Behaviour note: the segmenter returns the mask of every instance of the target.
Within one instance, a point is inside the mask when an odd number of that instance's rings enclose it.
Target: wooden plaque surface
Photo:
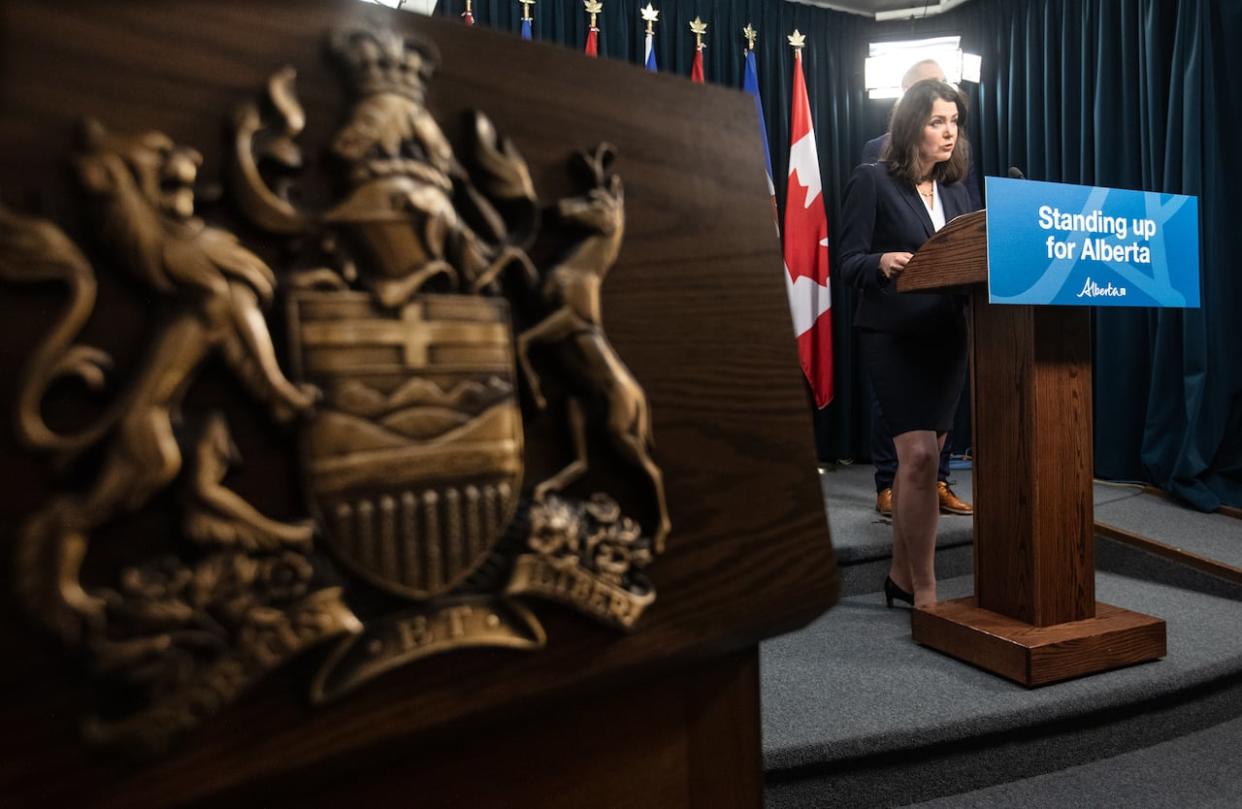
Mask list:
[[[916,252],[897,281],[897,292],[907,292],[923,290],[937,290],[974,284],[987,284],[988,270],[986,212],[981,210],[958,216],[942,228],[935,236]]]
[[[424,34],[440,49],[444,64],[430,85],[428,106],[456,144],[466,110],[483,109],[522,152],[544,203],[580,192],[567,166],[572,153],[606,140],[617,146],[628,215],[627,237],[602,292],[607,335],[650,397],[657,461],[664,470],[673,532],[649,572],[660,596],[630,635],[618,633],[549,603],[535,606],[548,633],[548,647],[538,652],[468,651],[436,656],[392,672],[335,703],[311,709],[305,688],[319,648],[273,675],[158,761],[137,763],[88,749],[79,738],[79,720],[94,707],[90,681],[75,659],[19,612],[11,595],[12,559],[0,552],[0,725],[0,793],[6,806],[139,806],[203,800],[263,779],[289,777],[331,759],[485,725],[503,715],[538,716],[573,698],[581,712],[595,691],[648,682],[802,625],[835,601],[838,585],[815,463],[807,397],[799,371],[751,100],[743,94],[485,30],[341,0],[318,2],[223,0],[151,3],[134,1],[104,3],[6,2],[0,12],[0,193],[9,209],[54,220],[96,257],[69,162],[81,119],[92,115],[117,132],[161,131],[203,153],[202,185],[224,184],[229,112],[256,96],[278,67],[295,65],[311,144],[323,144],[344,114],[346,94],[324,51],[325,38],[336,28],[369,18]],[[64,483],[15,439],[10,425],[19,372],[64,303],[57,288],[0,286],[0,402],[6,421],[0,433],[0,548],[9,549],[19,519]],[[291,431],[274,430],[223,370],[209,367],[189,393],[189,401],[225,408],[245,461],[228,483],[265,513],[284,519],[305,515]],[[149,332],[141,289],[98,260],[99,300],[83,339],[113,351],[122,370],[138,355]],[[160,550],[173,504],[170,496],[157,500],[153,513],[123,520],[93,538],[91,553],[105,558],[124,549]],[[199,208],[205,220],[231,230],[279,270],[282,260],[279,244],[243,222],[226,195]],[[531,469],[557,462],[546,457],[527,457]],[[331,193],[311,188],[309,203]]]

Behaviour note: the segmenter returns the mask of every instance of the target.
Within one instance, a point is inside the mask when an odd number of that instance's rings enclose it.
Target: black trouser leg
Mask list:
[[[882,414],[878,400],[869,384],[867,392],[871,395],[872,411],[871,449],[872,460],[875,467],[876,492],[892,487],[897,467],[897,458],[895,446],[891,434]]]

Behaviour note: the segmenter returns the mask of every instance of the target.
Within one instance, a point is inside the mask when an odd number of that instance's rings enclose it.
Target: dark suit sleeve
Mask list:
[[[882,170],[874,165],[862,165],[855,169],[846,188],[842,211],[841,248],[839,253],[842,263],[842,279],[847,285],[861,289],[885,286],[887,281],[879,271],[879,262],[882,254],[871,252],[874,233],[877,205],[876,172]]]
[[[881,136],[868,141],[863,147],[860,163],[871,163],[878,162],[884,145],[886,140],[886,136]]]

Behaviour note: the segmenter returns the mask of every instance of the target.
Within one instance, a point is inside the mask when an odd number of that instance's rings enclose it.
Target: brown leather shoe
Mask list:
[[[893,505],[893,491],[891,487],[882,490],[877,493],[875,510],[881,514],[881,515],[891,517]]]
[[[968,516],[973,514],[973,507],[956,496],[946,481],[938,481],[939,508],[941,514],[951,514]],[[891,495],[890,497],[890,508],[891,506]]]

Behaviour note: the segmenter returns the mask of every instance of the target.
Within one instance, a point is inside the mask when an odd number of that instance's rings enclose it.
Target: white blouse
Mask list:
[[[938,183],[933,180],[933,203],[929,204],[928,199],[920,193],[920,198],[927,209],[935,231],[939,231],[946,223],[942,201],[940,196]]]

